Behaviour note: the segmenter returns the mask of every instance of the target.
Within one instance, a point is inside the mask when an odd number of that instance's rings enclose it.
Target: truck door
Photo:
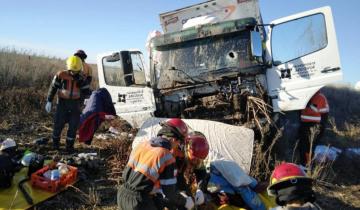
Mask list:
[[[110,92],[117,114],[118,115],[127,121],[133,126],[138,127],[148,118],[152,116],[155,110],[155,103],[153,91],[149,86],[150,83],[146,76],[144,61],[142,53],[139,51],[121,51],[119,52],[106,53],[98,56],[97,62],[98,66],[99,84],[100,87],[105,88]]]
[[[266,71],[268,89],[268,93],[272,100],[274,111],[286,111],[303,109],[314,94],[322,87],[327,84],[338,81],[342,79],[342,74],[334,25],[330,6],[317,9],[294,15],[276,20],[272,22],[269,28],[269,36],[266,44],[268,52],[268,60],[273,66]]]

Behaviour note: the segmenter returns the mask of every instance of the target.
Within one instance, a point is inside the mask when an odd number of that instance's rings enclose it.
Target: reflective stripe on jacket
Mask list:
[[[129,159],[127,166],[131,167],[134,171],[138,171],[144,175],[154,183],[155,188],[160,188],[160,185],[171,185],[176,184],[176,177],[172,177],[168,179],[159,179],[160,175],[164,170],[168,166],[175,163],[175,159],[168,149],[161,147],[152,147],[149,141],[145,141],[145,142],[137,146],[132,152]]]
[[[329,106],[326,98],[322,93],[318,92],[310,99],[310,100],[307,106],[301,113],[301,121],[304,122],[314,122],[319,123],[321,120],[321,114],[324,114],[329,112]]]
[[[322,93],[318,93],[313,96],[312,103],[317,105],[317,107],[316,107],[319,113],[320,112],[322,114],[330,112],[329,111],[329,107],[327,99]]]
[[[50,87],[47,100],[51,102],[56,92],[58,92],[58,97],[64,99],[80,99],[80,88],[83,88],[84,84],[84,79],[80,74],[76,75],[71,75],[69,71],[65,70],[61,71],[60,71],[55,75]]]

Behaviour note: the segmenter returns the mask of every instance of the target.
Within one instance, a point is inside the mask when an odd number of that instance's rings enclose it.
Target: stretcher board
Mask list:
[[[222,158],[233,160],[242,167],[245,172],[249,174],[253,152],[254,133],[253,130],[240,126],[236,126],[218,122],[206,120],[190,119],[183,119],[189,127],[193,130],[202,132],[206,137],[209,143],[210,149],[208,157],[208,161],[216,160]],[[148,140],[155,136],[161,127],[158,123],[167,119],[165,118],[150,118],[143,123],[136,136],[131,147],[134,148],[139,143],[143,141]]]
[[[53,193],[40,189],[31,186],[30,181],[24,182],[23,186],[28,194],[29,194],[33,201],[33,205],[28,204],[18,186],[19,182],[27,177],[28,168],[23,168],[14,175],[11,187],[6,189],[0,189],[0,210],[5,210],[9,209],[16,210],[20,210],[27,209],[56,195],[61,191]]]

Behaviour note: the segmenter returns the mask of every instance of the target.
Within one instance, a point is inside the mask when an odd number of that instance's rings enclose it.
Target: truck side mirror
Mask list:
[[[114,53],[113,54],[106,57],[105,56],[105,61],[108,62],[115,62],[120,60],[120,56],[118,52]]]
[[[262,51],[263,53],[262,44],[261,36],[260,32],[255,31],[251,31],[250,35],[251,45],[251,53],[253,57],[262,57]]]

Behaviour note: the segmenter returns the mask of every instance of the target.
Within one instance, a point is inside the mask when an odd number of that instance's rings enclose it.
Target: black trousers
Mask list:
[[[120,210],[158,210],[154,201],[152,197],[148,194],[143,194],[139,192],[135,192],[126,188],[122,186],[120,186],[118,190],[117,196],[117,200],[118,208]]]
[[[66,123],[68,123],[68,128],[66,140],[67,145],[73,146],[76,136],[76,132],[78,128],[80,120],[80,100],[73,100],[59,99],[54,117],[54,121],[53,138],[54,145],[58,145],[60,141],[61,133]]]

